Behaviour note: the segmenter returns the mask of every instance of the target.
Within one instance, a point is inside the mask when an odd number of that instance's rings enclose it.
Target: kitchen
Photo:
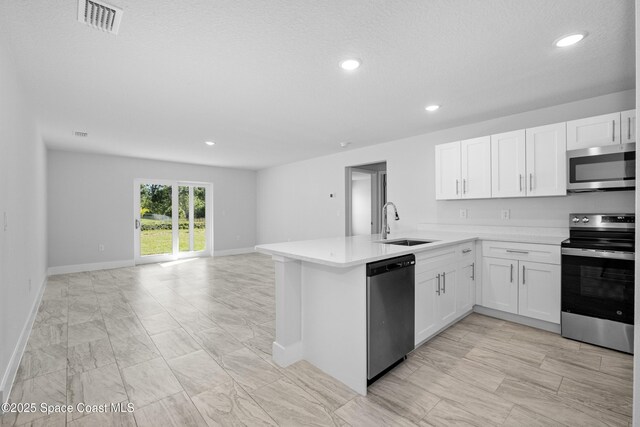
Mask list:
[[[2,121],[28,141],[36,115],[43,122],[37,157],[15,143],[0,169],[24,179],[34,196],[24,213],[14,211],[23,201],[9,185],[2,187],[4,222],[2,262],[14,276],[2,275],[0,330],[1,399],[8,400],[22,350],[34,362],[38,349],[26,343],[48,268],[50,275],[47,296],[72,274],[92,274],[115,361],[70,376],[62,400],[72,402],[83,379],[103,370],[119,376],[116,397],[136,402],[135,422],[142,425],[159,413],[169,418],[176,400],[200,423],[229,424],[243,413],[205,407],[218,396],[236,393],[267,423],[312,422],[361,424],[570,424],[631,424],[632,355],[560,337],[559,311],[526,310],[516,293],[515,313],[498,307],[504,300],[487,301],[487,265],[491,265],[520,290],[536,278],[532,264],[551,266],[539,280],[558,305],[561,246],[577,213],[580,224],[629,224],[636,205],[635,190],[564,193],[572,168],[560,160],[541,174],[557,188],[534,195],[542,181],[526,163],[511,169],[510,194],[494,193],[494,147],[524,146],[528,162],[529,131],[563,123],[566,148],[555,152],[557,161],[570,149],[570,123],[611,114],[619,118],[603,131],[615,141],[635,139],[636,83],[633,2],[580,4],[581,14],[570,13],[576,4],[525,6],[518,12],[499,1],[489,7],[456,4],[451,8],[468,11],[455,16],[441,9],[404,5],[295,6],[280,1],[262,28],[239,6],[219,12],[204,6],[199,16],[163,2],[157,14],[145,14],[139,5],[125,2],[121,35],[108,38],[66,18],[76,12],[75,4],[41,16],[34,5],[6,4],[2,55],[9,70],[0,81],[16,105],[22,105],[21,86],[30,96],[15,113],[29,119]],[[131,225],[131,184],[142,177],[213,184],[212,257],[175,259],[176,264],[136,266]],[[434,324],[417,321],[408,358],[374,382],[367,385],[366,264],[406,254],[415,254],[416,286],[444,299],[455,282],[458,297],[451,312]],[[389,241],[405,238],[437,241],[411,247],[378,243],[383,236],[355,236],[348,253],[344,244],[348,218],[346,169],[385,163],[387,200],[396,206],[388,206]],[[139,288],[119,291],[124,297],[145,299],[126,303],[141,321],[133,328],[154,348],[153,359],[130,366],[117,351],[120,329],[111,323],[99,292],[107,274],[121,275]],[[437,146],[484,138],[484,157],[472,155],[469,164],[484,171],[485,194],[461,197],[475,185],[463,173],[462,150],[444,169]],[[143,364],[173,378],[166,395],[137,396],[130,382]],[[176,359],[196,360],[203,378],[229,373],[236,388],[224,391],[189,377]],[[85,99],[92,82],[73,69],[128,77],[95,89],[106,102]],[[31,383],[50,374],[35,362],[20,372],[13,388],[25,393]],[[337,56],[322,49],[350,39],[348,24],[376,22]],[[22,243],[16,236],[16,217],[42,225]],[[426,28],[443,28],[464,22],[450,40],[434,31],[424,40],[411,39]],[[31,13],[51,35],[39,43],[29,43]],[[564,50],[554,44],[560,35],[583,30],[585,40]],[[112,62],[83,61],[70,51],[85,52],[98,46]],[[194,25],[186,33],[159,34],[158,28],[175,28],[174,14]],[[293,42],[304,34],[305,43],[331,38],[309,58],[309,48]],[[228,70],[203,55],[207,51],[227,52]],[[312,286],[300,294],[300,280],[322,283],[328,274],[335,286]],[[511,44],[501,37],[520,27],[526,35]],[[351,71],[339,68],[345,58],[358,58],[360,67]],[[217,341],[233,342],[232,357],[218,352]],[[176,326],[180,332],[157,330],[151,319]],[[45,418],[9,417],[9,426]],[[6,159],[31,158],[23,171]],[[430,58],[440,58],[452,69],[433,67]],[[147,15],[156,25],[132,26]],[[130,109],[118,107],[126,95],[131,95]],[[340,346],[330,340],[342,325]],[[108,187],[103,195],[90,194],[96,186]],[[69,136],[89,126],[88,137]],[[193,353],[176,356],[186,342]],[[175,126],[175,116],[185,117],[186,126]],[[83,420],[70,415],[63,423],[76,424]],[[587,214],[615,214],[603,221]],[[177,339],[175,349],[166,344],[167,336]],[[162,290],[152,288],[157,278],[163,278]],[[47,67],[52,84],[37,69]],[[164,47],[181,46],[165,57]],[[445,259],[442,263],[428,259],[430,253]],[[441,104],[438,111],[424,111],[431,104]],[[324,66],[312,69],[318,54]],[[200,336],[205,324],[211,341]],[[102,225],[95,231],[86,218]],[[401,66],[403,57],[416,69]],[[208,90],[220,99],[202,96]],[[209,44],[198,44],[205,33]],[[514,15],[532,17],[521,22]]]

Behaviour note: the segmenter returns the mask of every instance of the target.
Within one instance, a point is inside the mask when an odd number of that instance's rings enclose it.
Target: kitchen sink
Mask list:
[[[407,246],[413,246],[431,243],[436,242],[436,240],[420,240],[406,239],[402,239],[400,240],[379,241],[379,243],[396,245]]]

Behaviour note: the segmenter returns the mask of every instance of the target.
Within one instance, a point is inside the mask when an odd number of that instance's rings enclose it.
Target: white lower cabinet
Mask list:
[[[503,250],[506,258],[483,256],[482,305],[489,308],[558,324],[560,323],[560,302],[561,294],[560,281],[559,248],[547,245],[528,245],[520,243],[488,242],[483,242],[483,253],[492,253],[496,254]],[[551,262],[538,262],[528,261],[527,258],[533,259],[542,258]]]
[[[461,252],[474,245],[471,241],[471,245],[460,245],[416,254],[415,301],[415,341],[416,345],[429,338],[444,327],[453,322],[460,316],[473,308],[475,289],[474,285],[475,263],[475,252],[467,252],[464,257]]]
[[[560,323],[560,308],[561,290],[559,284],[561,279],[560,266],[556,265],[531,262],[519,261],[519,314],[530,317],[554,323]]]
[[[512,313],[518,313],[518,298],[517,271],[515,282],[514,279],[514,268],[517,270],[518,260],[503,259],[488,257],[483,257],[482,305],[486,307]]]

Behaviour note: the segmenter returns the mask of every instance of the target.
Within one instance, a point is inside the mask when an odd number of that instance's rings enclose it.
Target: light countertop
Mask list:
[[[400,232],[389,235],[387,240],[394,240],[406,238],[421,240],[437,240],[432,243],[414,246],[403,246],[379,243],[381,234],[346,237],[339,237],[261,245],[255,246],[258,252],[320,264],[333,267],[350,267],[402,255],[420,252],[476,239],[559,245],[567,237],[556,233],[550,235],[501,233],[494,230],[487,232],[461,232],[447,231],[418,230]]]

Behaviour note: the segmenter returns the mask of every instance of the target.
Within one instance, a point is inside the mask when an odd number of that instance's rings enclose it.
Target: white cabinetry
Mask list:
[[[461,198],[491,198],[491,141],[489,136],[465,140],[461,141],[461,173],[462,187]]]
[[[518,313],[518,298],[517,275],[514,283],[514,260],[489,257],[483,257],[483,276],[482,299],[482,305],[494,309],[512,313]],[[515,267],[517,270],[517,261],[515,261]]]
[[[528,180],[526,188],[527,196],[543,196],[566,195],[566,125],[564,122],[555,124],[526,129],[526,171]]]
[[[628,110],[621,113],[621,139],[622,143],[629,143],[636,142],[636,109],[632,110]]]
[[[526,173],[526,156],[525,133],[524,129],[495,135],[491,135],[492,179],[492,197],[522,197],[526,195],[525,181]]]
[[[436,175],[436,200],[468,198],[491,198],[491,146],[489,137],[482,137],[439,145],[435,146],[436,159],[435,165]]]
[[[475,285],[476,269],[475,242],[469,242],[458,246],[459,256],[458,270],[456,280],[457,287],[456,292],[456,309],[458,313],[464,313],[472,309],[475,301]]]
[[[436,199],[439,200],[460,198],[460,141],[450,143],[437,145],[435,148],[436,192]]]
[[[539,127],[493,135],[491,137],[492,173],[492,197],[525,197],[566,195],[566,123],[559,123]]]
[[[617,113],[608,114],[576,120],[567,122],[567,149],[572,150],[620,143],[621,133],[621,129],[620,125],[621,119],[621,115],[618,111]]]
[[[560,248],[556,246],[505,242],[489,242],[483,242],[483,262],[482,305],[486,307],[550,322],[560,324]]]
[[[415,286],[416,290],[415,305],[415,344],[420,344],[473,308],[475,290],[474,284],[475,264],[475,254],[473,250],[467,251],[469,247],[473,248],[475,243],[471,242],[466,244],[454,245],[444,248],[416,254],[416,273]],[[470,277],[464,277],[465,272],[471,273]]]

